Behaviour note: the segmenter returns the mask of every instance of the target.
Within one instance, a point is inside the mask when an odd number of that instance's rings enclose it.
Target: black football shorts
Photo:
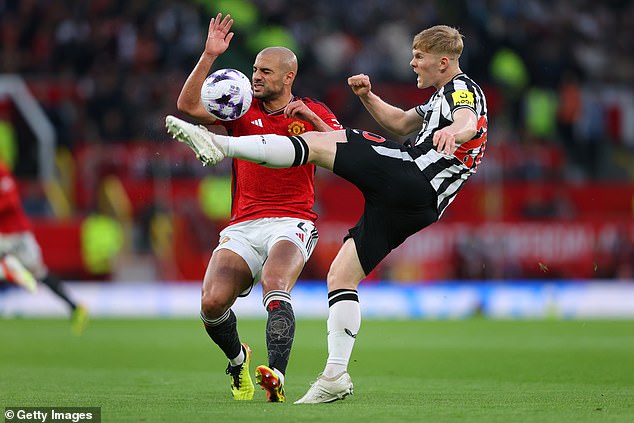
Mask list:
[[[406,238],[438,220],[437,195],[430,183],[417,166],[408,152],[411,148],[374,134],[359,130],[346,129],[348,143],[338,143],[334,164],[334,173],[351,182],[361,190],[365,199],[364,211],[358,223],[350,229],[345,239],[354,238],[358,257],[366,275],[370,273],[392,250],[404,242]]]

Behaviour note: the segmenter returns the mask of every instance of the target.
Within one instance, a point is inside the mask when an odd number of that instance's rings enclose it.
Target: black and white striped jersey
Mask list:
[[[487,139],[487,108],[486,101],[483,91],[473,80],[461,72],[440,89],[425,103],[414,108],[424,119],[422,127],[416,138],[414,151],[420,152],[420,156],[412,158],[431,183],[438,195],[438,212],[440,217],[445,209],[453,200],[458,191],[469,176],[475,173],[484,153]],[[460,108],[468,108],[474,111],[478,119],[476,136],[459,146],[452,155],[441,154],[435,149],[432,143],[433,136],[436,131],[453,123],[453,113]]]

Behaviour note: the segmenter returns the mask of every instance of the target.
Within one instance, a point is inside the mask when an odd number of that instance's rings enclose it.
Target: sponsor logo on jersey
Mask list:
[[[385,138],[379,135],[365,131],[362,132],[363,137],[370,141],[380,143],[384,142],[387,140]]]
[[[229,241],[230,239],[230,237],[224,237],[220,240],[219,245],[221,245]]]
[[[303,242],[304,242],[304,234],[302,233],[298,233],[300,232],[296,233],[297,237]]]
[[[469,106],[473,108],[475,107],[474,95],[472,92],[465,90],[458,90],[452,93],[452,99],[454,103],[454,106],[465,105]]]
[[[259,127],[263,127],[263,125],[262,120],[258,118],[258,119],[251,121],[251,125],[252,124]]]
[[[295,136],[303,133],[306,131],[305,126],[302,122],[296,121],[294,121],[288,125],[288,133],[291,135],[295,135]]]

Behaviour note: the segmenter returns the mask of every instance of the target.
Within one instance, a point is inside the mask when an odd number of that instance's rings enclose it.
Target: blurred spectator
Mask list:
[[[8,165],[9,168],[14,168],[17,157],[17,149],[15,131],[10,121],[2,119],[0,115],[0,160]]]
[[[524,120],[528,133],[544,140],[549,140],[554,138],[556,131],[556,122],[557,100],[554,91],[551,89],[541,87],[533,86],[526,91],[524,101]]]
[[[574,151],[575,141],[575,127],[581,118],[581,108],[582,100],[578,77],[573,71],[567,71],[563,77],[559,89],[559,97],[557,115],[557,124],[560,138],[563,142],[565,147],[570,151]]]
[[[82,256],[87,268],[89,272],[97,277],[110,274],[113,270],[112,266],[115,258],[122,248],[124,244],[124,236],[122,228],[118,221],[107,215],[100,213],[93,213],[87,217],[82,224],[81,233]]]
[[[140,139],[165,140],[160,117],[171,110],[180,82],[194,63],[206,29],[204,16],[223,10],[240,18],[230,63],[248,73],[253,49],[259,51],[263,43],[295,44],[307,71],[299,73],[299,86],[307,86],[305,96],[339,82],[346,76],[364,68],[376,81],[409,82],[413,75],[407,66],[394,66],[411,53],[404,42],[421,26],[444,23],[460,27],[470,40],[462,61],[471,74],[490,84],[490,90],[501,92],[506,101],[498,121],[520,131],[520,97],[529,84],[560,90],[566,108],[560,108],[561,137],[565,146],[571,143],[570,125],[576,122],[580,146],[566,151],[592,178],[602,170],[588,157],[595,157],[603,139],[594,136],[605,130],[605,106],[589,93],[580,97],[582,108],[593,111],[588,120],[581,118],[581,111],[574,111],[574,87],[603,89],[604,84],[629,84],[634,76],[634,46],[626,41],[633,31],[629,23],[634,17],[633,2],[613,2],[528,0],[523,2],[457,1],[449,7],[440,2],[413,0],[352,0],[343,4],[335,0],[316,2],[284,0],[222,1],[217,2],[164,0],[74,2],[70,0],[55,2],[7,0],[0,2],[0,40],[1,72],[19,72],[32,84],[42,82],[50,87],[61,87],[71,80],[75,89],[59,91],[53,104],[49,95],[45,105],[60,134],[61,143],[70,147],[87,141],[118,142]],[[356,107],[346,123],[350,127],[363,123],[364,112]],[[558,137],[542,127],[538,135],[556,144]],[[530,98],[551,106],[544,95]],[[568,74],[579,75],[570,87]],[[529,126],[547,124],[543,119]],[[575,155],[581,149],[582,161]],[[335,110],[344,117],[346,110]]]

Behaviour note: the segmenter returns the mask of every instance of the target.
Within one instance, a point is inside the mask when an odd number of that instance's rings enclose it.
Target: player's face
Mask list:
[[[252,81],[254,97],[264,101],[269,100],[273,100],[282,95],[284,87],[284,80],[285,74],[280,70],[279,61],[270,56],[260,54],[256,58],[253,67]]]
[[[417,88],[424,89],[433,86],[437,86],[441,76],[440,71],[441,56],[425,52],[418,49],[412,49],[413,58],[410,63],[410,64],[417,75]]]

